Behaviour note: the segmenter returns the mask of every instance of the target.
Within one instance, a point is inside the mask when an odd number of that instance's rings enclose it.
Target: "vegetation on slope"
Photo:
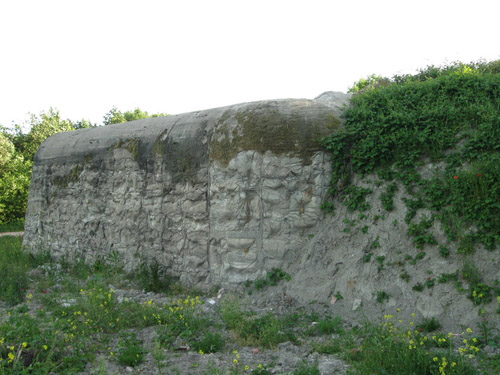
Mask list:
[[[0,374],[10,375],[29,374],[34,375],[96,373],[101,374],[130,372],[132,367],[145,374],[193,374],[208,375],[237,374],[268,375],[274,373],[305,375],[320,374],[318,363],[311,360],[321,354],[324,363],[333,363],[340,372],[343,365],[349,365],[348,374],[480,375],[494,373],[500,369],[499,355],[490,356],[486,350],[500,346],[500,336],[486,325],[480,332],[467,327],[462,333],[439,332],[440,324],[436,319],[405,318],[399,308],[391,308],[381,324],[366,322],[353,328],[351,322],[345,323],[338,317],[329,315],[324,308],[313,309],[291,308],[279,313],[274,308],[254,309],[255,301],[245,307],[238,299],[227,296],[218,302],[206,295],[191,296],[198,292],[180,288],[171,282],[162,269],[153,264],[141,268],[140,274],[126,274],[118,258],[113,256],[88,264],[81,260],[55,262],[48,254],[31,255],[22,251],[20,238],[0,237],[0,268],[2,276],[0,297]],[[280,270],[275,270],[265,279],[274,281],[262,287],[274,288],[276,279],[286,275]],[[293,360],[281,362],[284,351]],[[158,293],[144,293],[153,290]]]
[[[500,244],[500,138],[500,60],[488,63],[456,64],[440,68],[431,66],[415,75],[396,76],[391,79],[371,76],[354,85],[351,105],[345,112],[345,129],[322,139],[323,146],[332,153],[332,176],[330,192],[334,198],[339,198],[351,209],[366,210],[369,206],[364,198],[372,191],[352,184],[354,175],[377,174],[380,179],[393,182],[381,197],[383,206],[388,210],[393,209],[392,198],[400,183],[411,197],[407,199],[409,234],[414,236],[416,247],[437,243],[427,231],[435,219],[439,221],[450,242],[458,242],[458,252],[470,255],[479,244],[492,251]],[[434,176],[424,177],[419,172],[419,168],[429,163],[435,166]],[[428,209],[434,214],[430,217],[414,223],[418,209]],[[325,202],[325,208],[333,210],[333,202]]]

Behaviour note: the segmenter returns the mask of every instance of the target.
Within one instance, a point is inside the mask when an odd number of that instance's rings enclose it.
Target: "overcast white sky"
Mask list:
[[[437,65],[458,60],[465,62],[500,59],[499,0],[417,0],[365,0],[309,0],[305,1],[283,0],[176,0],[144,0],[138,1],[116,0],[0,0],[0,124],[7,126],[25,121],[29,112],[38,114],[52,106],[59,109],[63,118],[74,120],[86,119],[101,124],[103,117],[114,105],[123,111],[138,107],[151,113],[164,112],[172,114],[233,104],[241,102],[277,98],[313,98],[326,90],[345,91],[358,79],[373,73],[388,76],[400,73],[409,73],[431,64]]]

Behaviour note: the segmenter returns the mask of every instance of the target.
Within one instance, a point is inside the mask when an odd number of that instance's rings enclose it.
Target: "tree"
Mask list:
[[[25,158],[27,160],[33,160],[35,154],[38,148],[44,140],[50,136],[60,132],[75,130],[75,128],[70,120],[62,120],[60,116],[59,110],[50,108],[48,112],[43,112],[38,116],[32,114],[30,120],[30,131],[26,134],[22,133],[21,129],[17,126],[17,133],[14,137],[13,142],[17,151],[21,153]]]
[[[24,218],[27,202],[28,191],[31,175],[33,157],[41,143],[48,137],[57,133],[64,131],[74,130],[73,124],[68,120],[62,120],[58,110],[50,108],[48,112],[42,112],[39,116],[31,115],[30,122],[30,131],[26,134],[22,132],[20,127],[17,125],[15,134],[10,134],[3,130],[0,134],[0,223],[21,220]]]
[[[123,113],[114,106],[104,117],[104,125],[116,124],[121,123],[142,119],[150,118],[151,117],[156,117],[167,116],[169,115],[164,113],[160,113],[149,115],[147,111],[143,111],[137,108],[132,111],[127,111]]]
[[[389,84],[389,79],[383,77],[378,75],[373,74],[364,78],[363,78],[358,81],[354,83],[352,87],[348,89],[348,93],[356,93],[381,86],[385,86]]]
[[[2,132],[0,132],[0,168],[3,168],[6,163],[11,159],[15,151],[15,147],[14,145],[10,140],[7,135]]]

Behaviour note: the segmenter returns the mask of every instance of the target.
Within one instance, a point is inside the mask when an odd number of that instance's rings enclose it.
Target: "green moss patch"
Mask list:
[[[322,115],[305,118],[299,114],[286,114],[270,104],[264,107],[244,109],[233,114],[228,111],[221,118],[210,143],[210,160],[216,160],[223,166],[227,166],[230,160],[234,158],[239,151],[257,151],[262,154],[269,151],[276,155],[291,155],[300,157],[306,165],[311,163],[311,156],[322,148],[316,141],[339,126],[340,121],[332,115]]]

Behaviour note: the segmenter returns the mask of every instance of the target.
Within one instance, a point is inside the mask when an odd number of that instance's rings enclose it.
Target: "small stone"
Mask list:
[[[353,302],[352,312],[353,311],[355,311],[359,309],[362,303],[361,299],[355,299]]]

